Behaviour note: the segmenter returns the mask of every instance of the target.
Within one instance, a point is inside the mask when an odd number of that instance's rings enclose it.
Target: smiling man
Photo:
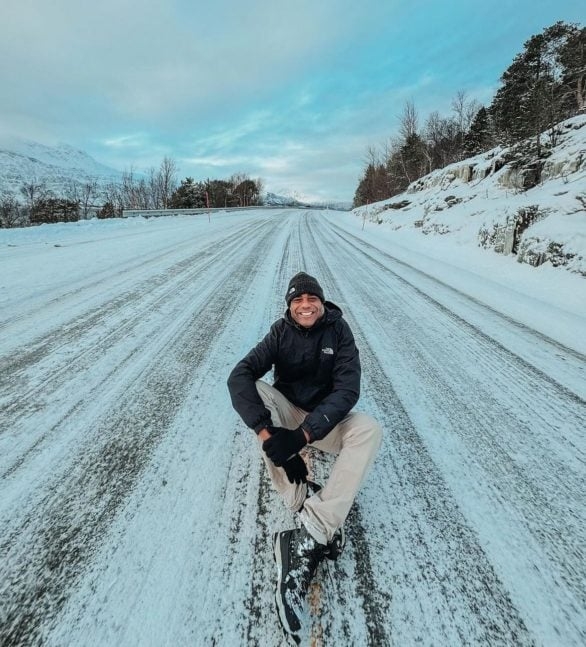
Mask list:
[[[300,617],[307,590],[321,560],[325,557],[336,559],[343,549],[345,541],[343,525],[362,482],[368,472],[381,441],[381,428],[375,420],[366,414],[351,411],[359,399],[361,370],[358,351],[351,331],[338,306],[325,300],[322,288],[315,278],[300,271],[289,282],[285,298],[288,308],[284,316],[273,324],[268,333],[233,369],[227,382],[233,406],[247,425],[256,432],[261,452],[273,485],[290,511],[298,515],[301,527],[274,534],[274,549],[278,573],[276,599],[279,618],[286,633],[298,642],[301,626]],[[324,488],[307,480],[308,471],[300,451],[308,444],[317,449],[337,456]],[[273,386],[259,379],[273,368],[275,373]]]

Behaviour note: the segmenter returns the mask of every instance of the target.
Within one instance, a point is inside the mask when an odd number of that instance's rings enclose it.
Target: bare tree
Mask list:
[[[0,196],[0,227],[9,228],[25,225],[24,224],[23,214],[21,212],[20,206],[13,193],[2,193]]]
[[[458,91],[451,104],[452,110],[456,117],[456,119],[460,131],[464,132],[468,129],[474,114],[472,114],[468,123],[467,124],[468,103],[466,91],[461,90]]]
[[[89,179],[80,185],[80,194],[79,199],[83,219],[87,219],[92,204],[98,194],[98,185],[96,180]]]
[[[163,208],[167,210],[172,195],[177,186],[177,173],[178,171],[176,162],[169,157],[165,156],[162,161],[159,170],[160,194]]]
[[[428,161],[429,171],[441,168],[461,158],[462,148],[462,139],[463,139],[458,121],[453,118],[444,118],[436,110],[429,115],[424,128],[424,136],[426,144],[426,150],[425,154]]]
[[[20,186],[20,192],[25,200],[28,211],[29,217],[32,213],[38,201],[49,196],[50,192],[47,187],[45,181],[40,181],[35,178],[31,178]]]
[[[66,185],[64,193],[66,198],[73,202],[77,202],[80,206],[80,217],[87,220],[92,202],[97,196],[98,192],[98,185],[96,180],[92,179],[88,179],[83,182],[72,180]]]
[[[65,185],[63,189],[63,193],[68,200],[75,201],[79,201],[80,189],[80,183],[74,179],[70,179]]]
[[[246,206],[247,190],[247,186],[245,183],[249,182],[250,180],[249,176],[243,172],[234,173],[230,178],[229,181],[231,185],[232,193],[237,197],[239,202],[239,206]]]
[[[258,197],[258,202],[259,204],[263,204],[264,200],[263,196],[264,190],[264,183],[262,179],[258,177],[255,181],[257,187]]]
[[[461,89],[452,101],[452,110],[455,115],[455,120],[458,128],[457,141],[458,147],[457,160],[464,159],[465,155],[464,139],[466,134],[470,129],[476,115],[481,106],[476,100],[467,98],[467,93]]]
[[[158,171],[154,167],[150,167],[148,174],[148,178],[147,181],[149,193],[149,203],[148,208],[157,209],[162,208],[161,185]]]
[[[416,135],[418,130],[418,115],[413,101],[411,100],[405,102],[402,114],[400,118],[400,126],[399,131],[403,140],[406,141],[414,135]]]
[[[124,209],[137,209],[144,208],[144,188],[141,184],[140,180],[136,178],[134,170],[132,166],[128,171],[124,171],[122,177],[121,191],[122,207]]]
[[[123,194],[121,185],[114,182],[110,182],[103,187],[102,191],[104,204],[111,204],[116,215],[121,215],[124,208],[125,208]]]

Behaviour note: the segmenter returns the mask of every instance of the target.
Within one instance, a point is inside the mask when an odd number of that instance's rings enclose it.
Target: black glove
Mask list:
[[[308,471],[305,462],[298,453],[282,465],[284,470],[290,483],[296,483],[298,484],[307,482]]]
[[[263,442],[262,448],[275,466],[282,467],[285,463],[302,449],[307,443],[304,432],[301,427],[291,430],[280,427],[272,427],[270,430],[272,436]]]

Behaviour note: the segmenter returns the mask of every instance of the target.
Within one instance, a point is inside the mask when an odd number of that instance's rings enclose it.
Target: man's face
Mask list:
[[[293,320],[303,327],[308,328],[312,327],[323,315],[325,311],[324,306],[320,299],[315,295],[305,293],[297,297],[293,298],[290,304],[290,310]]]

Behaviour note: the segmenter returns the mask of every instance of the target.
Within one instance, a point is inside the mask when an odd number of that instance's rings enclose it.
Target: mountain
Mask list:
[[[368,221],[391,226],[398,233],[410,230],[429,235],[447,236],[462,245],[473,245],[516,256],[517,260],[535,266],[548,263],[586,276],[586,115],[580,115],[558,124],[553,142],[549,133],[543,133],[541,139],[544,152],[537,157],[534,140],[528,140],[511,147],[499,147],[435,171],[413,182],[406,191],[387,200],[354,209],[353,213]]]
[[[268,206],[301,207],[306,207],[309,206],[305,203],[303,203],[292,197],[288,196],[283,196],[268,192],[263,199],[263,203]]]
[[[49,146],[25,139],[11,137],[0,140],[0,192],[11,192],[19,196],[20,186],[32,180],[46,183],[47,187],[58,195],[63,193],[72,180],[82,183],[93,180],[103,184],[113,181],[119,182],[122,175],[119,171],[99,163],[86,153],[66,144],[60,144],[56,146]]]
[[[301,208],[311,208],[330,209],[344,211],[349,211],[353,208],[350,202],[338,202],[334,201],[328,202],[302,202],[294,198],[287,196],[283,196],[268,192],[263,199],[263,204],[270,206],[298,207]]]

